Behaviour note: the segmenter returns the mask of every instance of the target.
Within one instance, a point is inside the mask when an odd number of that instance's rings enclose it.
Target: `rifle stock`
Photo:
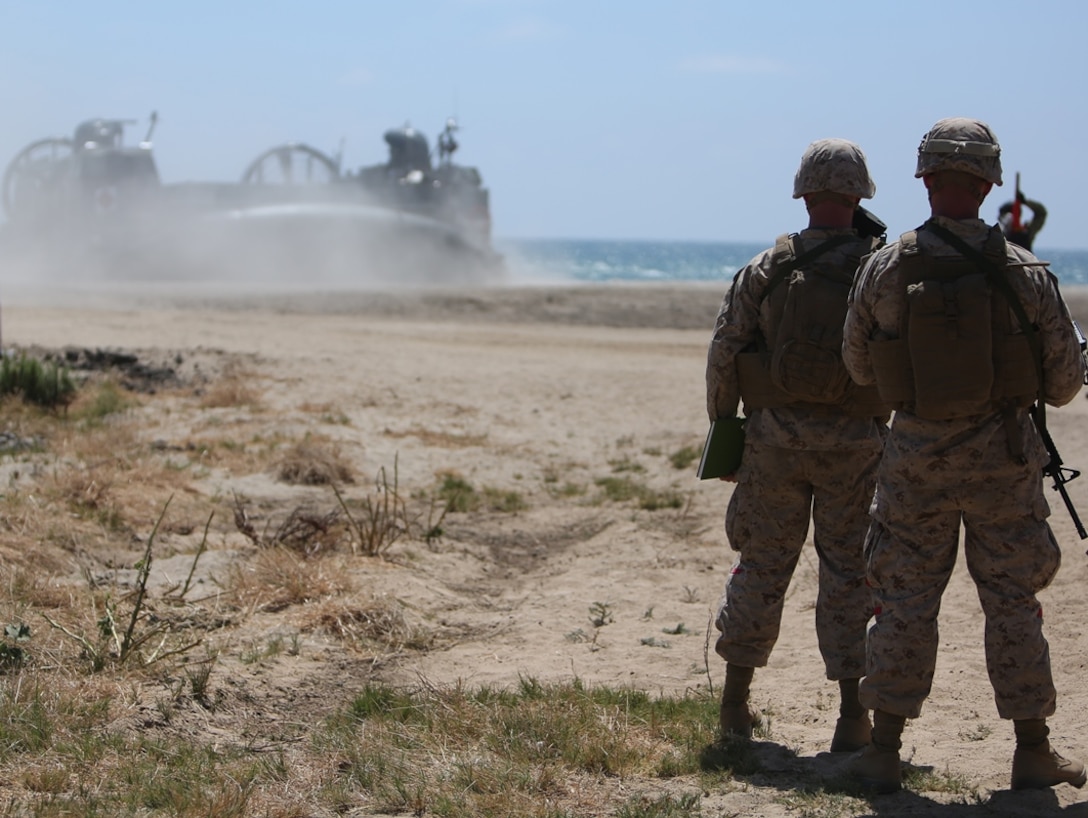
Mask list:
[[[1078,514],[1066,489],[1065,484],[1080,476],[1080,470],[1064,467],[1063,461],[1049,432],[1044,424],[1039,424],[1034,405],[1031,411],[1032,418],[1050,457],[1048,464],[1043,468],[1043,473],[1053,480],[1053,489],[1058,491],[1073,522],[1078,535],[1081,540],[1088,539],[1088,533]]]

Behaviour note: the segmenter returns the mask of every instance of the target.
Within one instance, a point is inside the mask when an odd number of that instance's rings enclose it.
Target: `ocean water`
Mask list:
[[[505,255],[514,282],[533,283],[596,283],[610,281],[635,282],[718,282],[726,286],[737,270],[768,245],[754,243],[670,241],[542,240],[496,240],[496,248]],[[1049,250],[1044,246],[1036,248],[1036,256],[1048,262],[1062,285],[1088,285],[1088,250]]]

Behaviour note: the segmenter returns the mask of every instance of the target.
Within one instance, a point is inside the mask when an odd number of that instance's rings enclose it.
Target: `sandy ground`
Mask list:
[[[455,471],[475,486],[520,493],[526,510],[448,516],[440,543],[398,542],[387,562],[360,567],[355,580],[371,594],[391,596],[440,636],[438,649],[377,662],[332,656],[329,645],[307,644],[300,656],[247,683],[265,691],[271,711],[303,706],[283,690],[324,683],[342,693],[373,675],[398,683],[512,684],[522,677],[634,686],[651,691],[719,690],[724,667],[706,646],[707,625],[732,561],[722,527],[730,485],[695,479],[693,464],[677,470],[669,457],[685,447],[700,446],[707,426],[703,380],[706,345],[722,291],[715,286],[598,286],[411,293],[259,293],[236,291],[19,289],[2,294],[2,345],[136,350],[171,356],[235,355],[260,378],[265,425],[288,435],[315,428],[338,441],[361,476],[397,465],[402,489],[423,489],[444,471]],[[903,754],[918,766],[961,775],[988,798],[987,815],[1088,814],[1088,795],[1067,787],[1040,793],[1007,793],[1012,744],[1011,726],[997,718],[982,654],[982,616],[970,579],[961,563],[944,598],[936,682],[922,717],[908,726]],[[799,769],[835,775],[845,760],[825,752],[835,721],[835,687],[824,679],[814,634],[815,554],[808,543],[788,593],[782,635],[768,667],[755,675],[754,700],[770,720],[770,737],[760,743],[766,772],[742,791],[704,794],[704,814],[796,815],[782,800]],[[1088,634],[1084,605],[1088,558],[1057,495],[1048,492],[1065,565],[1043,599],[1060,702],[1051,733],[1057,748],[1088,758]],[[1088,468],[1088,401],[1081,398],[1047,416],[1067,464]],[[652,489],[680,494],[683,507],[650,511],[600,499],[599,479],[625,476]],[[879,815],[962,815],[975,810],[915,792],[879,798]],[[274,499],[287,490],[265,474],[215,474],[200,489]],[[181,412],[149,422],[148,437],[180,445],[191,432]],[[1088,519],[1087,477],[1068,486],[1074,500]],[[1075,314],[1088,318],[1088,292],[1066,292]],[[290,611],[253,624],[271,630],[290,623]],[[213,545],[228,560],[238,544],[225,536]],[[342,420],[324,424],[307,408],[317,405]]]

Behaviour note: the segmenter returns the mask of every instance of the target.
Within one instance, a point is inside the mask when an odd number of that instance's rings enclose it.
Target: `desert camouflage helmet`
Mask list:
[[[1000,146],[991,128],[984,122],[967,118],[946,118],[937,122],[923,138],[919,145],[916,178],[944,170],[958,170],[981,178],[996,185],[1002,185],[1002,173],[1000,159]]]
[[[877,189],[869,174],[864,154],[858,145],[844,139],[830,138],[815,141],[809,145],[802,156],[799,168],[795,176],[793,198],[797,199],[807,194],[828,191],[859,198],[872,198]]]

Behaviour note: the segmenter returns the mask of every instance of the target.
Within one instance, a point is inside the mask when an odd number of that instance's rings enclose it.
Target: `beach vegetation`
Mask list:
[[[483,489],[483,504],[488,510],[507,513],[514,513],[525,510],[530,506],[519,491],[505,490],[485,485]]]
[[[617,818],[684,818],[684,816],[698,816],[702,814],[700,793],[691,792],[676,796],[668,793],[661,795],[642,794],[629,797],[627,801],[620,805],[614,814]]]
[[[614,622],[614,615],[610,603],[597,601],[591,604],[589,608],[590,618],[591,623],[595,628],[599,628]]]
[[[682,495],[674,489],[657,490],[644,483],[635,482],[628,477],[616,477],[610,476],[596,479],[595,484],[600,488],[604,499],[614,502],[636,502],[640,509],[651,511],[670,508],[675,509],[683,508],[685,503]]]
[[[76,396],[76,387],[68,369],[52,360],[43,360],[23,353],[16,355],[4,355],[0,361],[0,396],[18,396],[28,403],[49,409],[66,408]]]
[[[475,488],[461,475],[454,471],[443,471],[438,474],[439,482],[437,493],[439,498],[445,501],[447,509],[451,512],[464,513],[476,510],[480,506],[481,500]]]
[[[118,415],[136,404],[135,400],[128,394],[111,377],[98,382],[91,388],[74,400],[70,413],[72,417],[90,425],[98,424],[113,416]]]
[[[637,461],[627,457],[610,460],[609,463],[612,469],[613,473],[629,472],[636,473],[646,472],[645,467]]]
[[[437,497],[444,502],[447,512],[466,513],[480,510],[513,513],[527,509],[529,505],[520,492],[485,485],[478,490],[461,475],[454,471],[444,471],[439,473],[439,484],[437,490]]]
[[[138,395],[108,373],[88,376],[64,414],[16,399],[0,401],[0,419],[14,444],[3,452],[4,490],[0,492],[0,622],[0,763],[4,771],[4,815],[128,815],[235,818],[395,814],[438,816],[644,817],[728,814],[709,800],[744,788],[798,816],[870,814],[872,805],[847,791],[836,792],[798,762],[766,784],[768,748],[719,740],[713,683],[655,695],[619,684],[589,685],[575,677],[578,657],[625,650],[637,662],[667,657],[683,673],[691,632],[669,601],[696,602],[696,591],[670,578],[649,598],[576,596],[570,620],[543,617],[541,656],[562,645],[574,658],[545,681],[527,674],[506,685],[473,682],[477,667],[491,669],[489,638],[518,612],[506,601],[526,595],[565,552],[634,517],[653,543],[653,569],[678,556],[669,553],[683,530],[699,530],[699,514],[633,514],[630,508],[598,506],[610,498],[648,508],[669,507],[671,471],[662,456],[642,451],[647,474],[627,467],[594,485],[587,462],[560,462],[543,470],[543,484],[511,483],[506,468],[489,471],[474,456],[454,460],[475,482],[454,470],[436,472],[413,448],[412,481],[400,455],[360,480],[359,451],[312,431],[300,440],[299,415],[229,411],[263,404],[260,375],[228,368],[228,385],[215,398],[180,389]],[[911,781],[968,802],[975,791],[951,774]],[[416,669],[451,658],[469,681],[435,682]],[[447,449],[484,440],[451,433],[416,436],[425,445]],[[323,403],[301,409],[309,426],[339,410]],[[642,615],[642,628],[632,634],[616,619]],[[767,707],[756,737],[769,738],[773,712]],[[517,449],[523,474],[533,476],[534,461]],[[600,492],[600,499],[571,503],[564,498]],[[510,520],[532,504],[541,514]],[[498,446],[481,456],[508,457]],[[352,431],[323,427],[332,437]]]
[[[331,403],[314,403],[306,401],[299,405],[299,410],[307,413],[317,415],[320,421],[328,425],[350,426],[352,422],[349,416],[339,407]]]
[[[439,448],[451,448],[476,447],[486,445],[488,437],[486,433],[480,434],[465,432],[439,430],[415,426],[407,430],[400,431],[387,428],[382,432],[385,436],[395,438],[415,437],[424,445]]]
[[[281,456],[276,466],[277,478],[286,483],[297,485],[328,485],[341,483],[353,483],[355,479],[354,469],[342,454],[338,445],[320,436],[307,433],[303,439],[290,446]]]
[[[799,818],[846,818],[868,812],[869,802],[865,799],[847,792],[839,791],[834,787],[816,786],[802,788],[779,796],[774,800],[785,807],[791,815],[795,815]]]
[[[105,587],[92,580],[89,584],[85,607],[73,606],[74,612],[83,614],[66,624],[43,612],[42,617],[50,626],[75,642],[81,648],[81,656],[92,672],[98,672],[109,666],[123,666],[130,662],[146,667],[163,660],[183,655],[201,643],[202,637],[186,633],[186,628],[176,628],[173,618],[152,607],[148,587],[152,565],[155,540],[169,505],[169,499],[164,506],[149,536],[141,558],[133,567],[132,591],[122,593],[119,587]],[[194,557],[194,566],[203,550]]]
[[[351,592],[356,585],[344,569],[342,557],[308,558],[296,550],[280,545],[258,549],[251,559],[230,564],[218,582],[236,607],[241,611],[248,613],[283,611],[289,607],[307,605]]]
[[[229,363],[212,383],[201,390],[198,404],[205,409],[216,409],[245,407],[255,411],[262,409],[262,395],[258,384],[259,378],[255,373],[240,364]]]
[[[353,552],[372,557],[385,555],[395,542],[402,537],[411,535],[413,524],[406,501],[399,488],[399,461],[395,456],[391,481],[384,466],[379,468],[374,479],[372,490],[349,504],[334,483],[333,490],[340,506],[347,518],[350,530],[354,535],[351,547]]]
[[[680,448],[669,456],[669,460],[674,469],[681,470],[687,469],[701,457],[701,448],[689,445]]]
[[[981,797],[977,787],[966,775],[946,769],[940,770],[929,767],[907,764],[904,768],[903,779],[904,787],[914,791],[950,794],[964,797],[972,801],[979,801]]]
[[[235,436],[240,430],[245,436],[247,429],[225,428],[218,418],[206,417],[201,420],[199,434],[187,437],[179,447],[180,455],[200,468],[217,468],[231,473],[242,474],[269,471],[275,474],[287,458],[287,453],[297,444],[298,440],[281,432],[257,433],[244,437]]]
[[[695,693],[661,698],[636,689],[586,686],[577,680],[549,684],[527,676],[511,688],[420,685],[408,688],[369,683],[347,696],[332,713],[309,724],[287,723],[279,740],[219,744],[194,742],[184,731],[157,729],[155,717],[139,732],[118,731],[112,715],[125,704],[126,682],[88,687],[73,680],[51,685],[34,670],[22,669],[16,678],[0,676],[0,764],[19,763],[26,803],[12,795],[7,806],[30,809],[30,798],[46,798],[52,810],[33,814],[267,815],[271,805],[259,793],[292,793],[312,811],[409,812],[465,818],[472,816],[536,816],[602,814],[636,816],[698,815],[702,789],[725,785],[740,767],[754,766],[741,750],[716,749],[717,701]],[[223,707],[208,683],[210,662],[194,662],[188,686],[178,685],[157,709],[158,726],[165,727],[189,711]],[[597,778],[626,781],[629,793],[617,807],[603,790],[594,802],[570,800],[572,791]],[[242,661],[265,663],[282,661],[283,640],[241,645]],[[638,783],[682,778],[692,780],[687,790],[664,797],[656,787],[641,791]],[[295,814],[281,801],[274,814]]]
[[[571,498],[583,496],[587,493],[587,488],[585,484],[568,481],[564,481],[561,485],[557,482],[548,483],[546,487],[548,495],[556,499]]]
[[[966,741],[982,741],[990,737],[993,732],[993,728],[988,724],[982,723],[978,723],[970,729],[960,730],[959,737]]]

